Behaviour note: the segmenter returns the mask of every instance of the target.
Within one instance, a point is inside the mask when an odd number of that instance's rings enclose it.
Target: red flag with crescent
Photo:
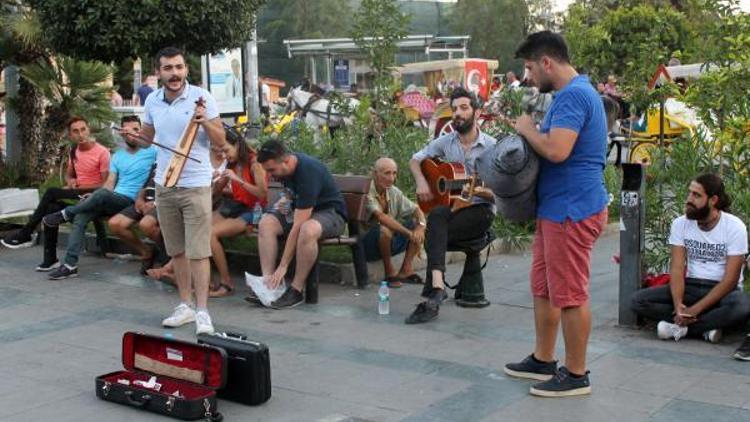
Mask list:
[[[486,101],[489,93],[488,67],[486,61],[476,60],[466,60],[464,68],[465,82],[466,89],[473,92]]]

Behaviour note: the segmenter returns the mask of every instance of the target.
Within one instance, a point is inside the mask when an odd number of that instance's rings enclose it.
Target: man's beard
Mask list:
[[[705,220],[708,216],[710,212],[710,207],[707,203],[704,207],[698,208],[688,204],[686,204],[685,211],[686,217],[690,220],[699,220],[697,221]]]
[[[474,125],[474,120],[468,120],[460,119],[456,120],[455,117],[453,121],[453,126],[454,130],[460,134],[467,134],[473,129]]]
[[[539,82],[538,88],[540,93],[544,93],[545,94],[554,91],[554,85],[550,82],[549,81]]]
[[[126,140],[125,143],[129,148],[133,149],[137,149],[139,146],[140,145],[136,142],[134,142]]]

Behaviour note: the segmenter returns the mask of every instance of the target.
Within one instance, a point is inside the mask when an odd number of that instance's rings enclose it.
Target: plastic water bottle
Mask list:
[[[258,225],[262,216],[263,210],[260,204],[258,203],[257,202],[253,210],[252,219],[252,223],[255,227],[256,226]]]
[[[276,208],[285,218],[288,223],[293,223],[293,213],[291,205],[291,195],[286,188],[279,194],[279,198],[276,204]]]
[[[379,315],[388,315],[389,313],[390,303],[388,282],[382,280],[378,292],[378,309]]]

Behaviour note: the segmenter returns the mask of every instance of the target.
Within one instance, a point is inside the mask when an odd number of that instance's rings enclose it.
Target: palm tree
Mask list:
[[[18,0],[0,0],[0,71],[6,66],[11,64],[20,66],[34,61],[41,57],[47,57],[48,51],[42,40],[41,25],[32,10],[25,6]],[[37,89],[26,80],[20,79],[18,94],[15,98],[8,99],[8,105],[13,108],[19,118],[19,131],[22,148],[22,160],[18,169],[22,180],[32,181],[40,181],[35,173],[41,139],[43,104],[43,98]]]
[[[60,153],[66,148],[65,136],[66,124],[72,116],[84,116],[94,128],[112,120],[114,116],[108,94],[110,88],[104,84],[112,74],[112,68],[100,62],[83,61],[67,57],[49,59],[41,58],[22,67],[21,72],[22,79],[27,81],[39,91],[45,99],[44,117],[39,157],[37,161],[36,174],[44,180],[52,173],[65,155]]]

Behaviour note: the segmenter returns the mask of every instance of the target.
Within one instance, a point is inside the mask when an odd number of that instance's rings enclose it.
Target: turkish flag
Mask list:
[[[464,71],[465,79],[464,83],[466,88],[471,92],[473,92],[486,101],[488,97],[490,84],[488,78],[488,67],[486,61],[474,60],[466,60]]]

